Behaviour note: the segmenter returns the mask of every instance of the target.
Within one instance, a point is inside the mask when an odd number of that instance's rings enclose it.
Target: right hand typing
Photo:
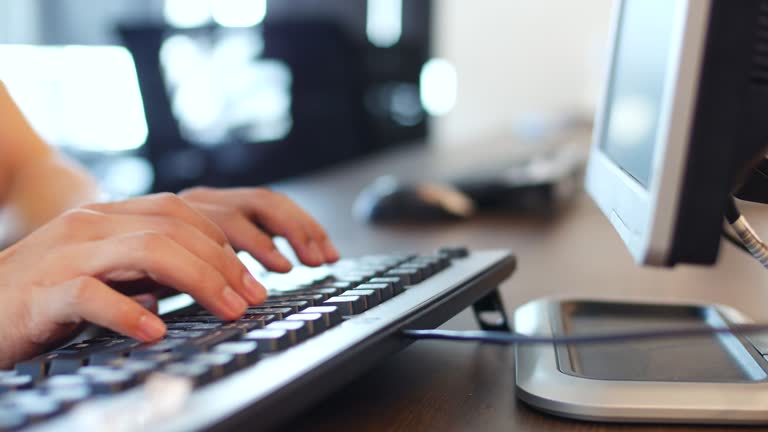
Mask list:
[[[124,282],[139,281],[148,278],[159,284],[190,294],[202,305],[224,320],[236,319],[243,314],[248,304],[260,304],[266,297],[266,290],[248,272],[238,259],[222,231],[213,223],[173,194],[159,194],[119,202],[90,205],[64,213],[19,242],[0,253],[0,367],[6,367],[45,350],[73,334],[83,322],[90,322],[143,341],[157,340],[165,334],[165,326],[157,316],[130,298],[135,292],[121,292],[109,285],[125,286]]]

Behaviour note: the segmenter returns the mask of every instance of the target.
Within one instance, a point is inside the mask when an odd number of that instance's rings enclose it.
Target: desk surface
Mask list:
[[[489,156],[488,151],[454,149],[412,148],[383,155],[275,186],[301,203],[325,225],[343,253],[350,256],[395,250],[428,252],[442,245],[466,245],[472,248],[509,248],[519,257],[519,270],[500,287],[508,312],[530,300],[543,296],[573,296],[705,301],[731,305],[757,320],[768,320],[768,272],[733,247],[724,244],[717,267],[681,267],[672,270],[637,268],[612,228],[582,191],[571,207],[554,219],[502,215],[486,216],[466,222],[405,226],[369,226],[355,219],[350,211],[357,192],[379,175],[394,174],[407,177],[440,176]],[[341,431],[350,430],[375,431],[418,430],[465,431],[617,431],[744,430],[736,427],[636,426],[610,425],[566,420],[539,413],[514,398],[514,356],[511,348],[442,342],[422,341],[391,357],[384,358],[379,365],[295,419],[285,430]],[[768,210],[753,206],[745,211],[759,231],[768,233]],[[464,311],[443,326],[454,329],[477,329],[470,311]],[[493,151],[504,151],[501,144]]]

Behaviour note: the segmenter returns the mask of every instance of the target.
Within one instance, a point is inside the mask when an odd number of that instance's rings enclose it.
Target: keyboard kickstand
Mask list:
[[[498,288],[493,289],[493,290],[473,304],[473,310],[478,323],[483,330],[502,331],[511,331],[511,327],[506,313],[504,309],[501,297]]]

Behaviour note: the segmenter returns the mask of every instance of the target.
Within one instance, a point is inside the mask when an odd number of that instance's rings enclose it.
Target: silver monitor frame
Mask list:
[[[672,246],[684,171],[688,153],[700,73],[702,65],[710,12],[712,8],[712,0],[676,0],[674,39],[670,54],[674,59],[668,65],[652,164],[652,175],[647,189],[625,171],[602,150],[601,145],[605,138],[606,114],[610,106],[620,22],[625,1],[621,0],[615,4],[613,17],[610,62],[607,69],[604,91],[596,116],[592,147],[586,178],[586,189],[619,234],[637,263],[645,265],[667,265]]]

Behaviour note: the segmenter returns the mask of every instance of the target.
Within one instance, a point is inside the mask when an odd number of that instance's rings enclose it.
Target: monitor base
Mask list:
[[[610,422],[728,424],[768,424],[768,363],[746,337],[724,334],[674,340],[650,340],[618,344],[562,345],[517,345],[515,351],[517,396],[531,406],[551,414],[583,420]],[[585,333],[636,331],[699,324],[716,326],[749,323],[749,319],[737,311],[724,306],[698,304],[656,304],[620,301],[614,302],[584,300],[542,299],[523,305],[514,312],[514,325],[517,332],[548,336]]]

